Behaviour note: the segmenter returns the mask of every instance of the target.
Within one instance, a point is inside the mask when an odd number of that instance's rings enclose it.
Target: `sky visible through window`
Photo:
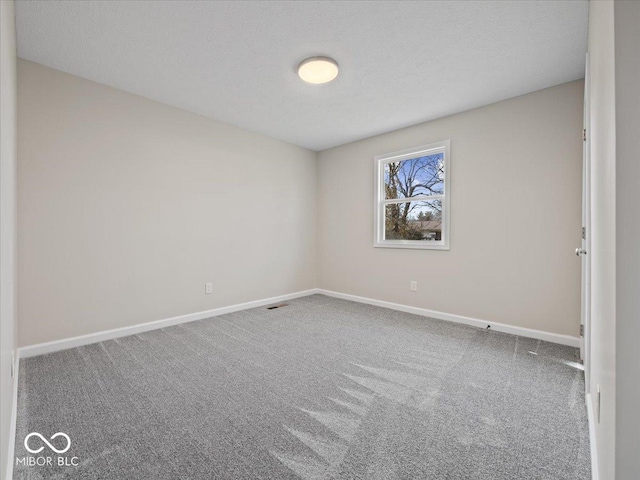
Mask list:
[[[432,155],[415,158],[398,162],[390,162],[385,164],[384,170],[387,199],[411,197],[426,195],[444,195],[444,153],[438,153]]]

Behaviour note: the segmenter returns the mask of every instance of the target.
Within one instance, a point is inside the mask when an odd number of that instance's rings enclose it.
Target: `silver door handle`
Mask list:
[[[585,255],[587,254],[587,251],[581,248],[576,248],[575,250],[575,254],[578,256]]]

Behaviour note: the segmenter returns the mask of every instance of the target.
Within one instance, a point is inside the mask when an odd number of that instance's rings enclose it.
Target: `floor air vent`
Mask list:
[[[280,304],[274,305],[266,308],[269,310],[271,310],[280,308],[288,306],[288,304],[286,303],[282,303]]]

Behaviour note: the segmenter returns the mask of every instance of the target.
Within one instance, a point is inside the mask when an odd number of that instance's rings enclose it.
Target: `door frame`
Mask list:
[[[589,392],[591,347],[590,319],[591,315],[591,240],[591,163],[590,120],[589,70],[590,66],[589,54],[587,52],[585,66],[583,136],[583,158],[582,181],[582,222],[581,249],[587,253],[580,256],[581,262],[581,318],[580,355],[584,365],[586,391]]]

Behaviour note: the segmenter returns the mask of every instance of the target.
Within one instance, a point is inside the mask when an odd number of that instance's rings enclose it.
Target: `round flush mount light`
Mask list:
[[[333,81],[338,75],[339,71],[337,62],[329,57],[311,57],[304,60],[299,64],[297,69],[299,77],[305,82],[313,84],[321,84]]]

